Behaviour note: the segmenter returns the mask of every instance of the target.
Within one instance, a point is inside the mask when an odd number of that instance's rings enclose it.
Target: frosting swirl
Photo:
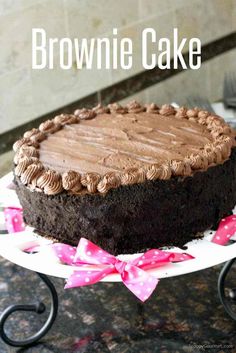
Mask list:
[[[44,190],[45,194],[50,195],[54,195],[59,193],[63,190],[62,183],[61,175],[58,172],[57,175],[56,173],[52,182],[47,184],[44,188]]]
[[[112,188],[115,188],[119,186],[121,182],[120,178],[114,172],[110,172],[106,174],[105,174],[101,180],[98,184],[97,186],[97,190],[101,193],[105,193]]]
[[[207,124],[208,125],[210,129],[211,127],[212,126],[220,126],[227,125],[223,119],[217,115],[210,115],[206,118]]]
[[[40,175],[36,181],[36,184],[38,188],[43,189],[43,191],[46,193],[44,194],[51,195],[56,194],[62,191],[63,189],[62,184],[61,175],[55,171],[51,170],[46,170],[48,171],[45,171]]]
[[[102,114],[107,113],[105,114],[110,113],[109,108],[107,106],[103,106],[100,102],[98,105],[91,109],[94,111],[95,111],[96,114]]]
[[[213,144],[208,144],[204,146],[205,156],[207,157],[209,164],[214,163],[221,163],[222,159],[222,155],[220,149],[219,149]]]
[[[199,109],[197,108],[193,108],[195,109],[188,109],[186,113],[187,117],[190,118],[194,118],[198,117]]]
[[[53,133],[57,131],[61,128],[61,125],[56,123],[55,124],[53,120],[48,120],[40,124],[39,129],[41,132],[48,133]]]
[[[191,169],[195,170],[204,168],[205,163],[204,165],[203,159],[200,155],[196,154],[195,156],[195,154],[191,154],[191,155],[185,158],[186,162],[190,164]]]
[[[14,148],[18,150],[14,151],[20,155],[24,154],[22,153],[23,149],[27,149],[28,147],[32,147],[36,149],[39,148],[39,145],[38,141],[31,140],[33,139],[31,138],[29,139],[23,138],[22,137],[21,142],[20,142],[15,146],[16,147]],[[22,145],[23,140],[24,142]]]
[[[210,129],[218,128],[222,127],[222,123],[221,121],[217,119],[212,119],[214,120],[209,120],[211,121],[207,122],[207,127]]]
[[[38,130],[39,129],[33,129],[29,131],[28,131],[24,134],[24,138],[22,140],[26,139],[24,144],[22,145],[32,146],[36,148],[39,148],[39,142],[43,141],[46,137],[46,135]]]
[[[66,124],[73,124],[77,123],[77,117],[75,115],[69,114],[61,114],[57,116],[52,120],[57,124],[61,124],[63,126]]]
[[[216,128],[210,129],[210,132],[213,138],[216,139],[216,138],[224,133],[223,131],[224,131],[222,126]]]
[[[161,165],[160,170],[161,168],[161,172],[159,178],[159,179],[163,180],[167,180],[171,178],[171,169],[169,163],[163,163],[165,164]]]
[[[203,165],[203,169],[205,169],[215,161],[215,154],[213,150],[211,149],[213,148],[206,148],[202,151],[201,156],[207,160],[206,166],[204,167]]]
[[[32,163],[34,164],[30,164],[23,173],[22,173],[20,178],[22,183],[26,185],[30,183],[33,178],[38,174],[38,172],[42,171],[43,167],[41,163]]]
[[[31,183],[27,186],[29,187],[31,191],[35,191],[35,190],[39,192],[42,192],[43,190],[37,187],[37,181],[40,176],[44,173],[44,169],[40,170],[39,170],[37,174],[34,176],[30,182]]]
[[[52,182],[53,182],[55,174],[56,174],[56,172],[52,170],[45,170],[43,174],[39,177],[36,184],[37,184],[37,187],[41,188],[39,189],[44,189],[45,186]]]
[[[20,176],[27,168],[29,165],[34,163],[35,164],[39,163],[39,161],[38,159],[33,157],[29,157],[25,156],[25,157],[19,159],[19,161],[17,165],[14,170],[14,172],[16,176]]]
[[[178,118],[187,118],[187,108],[183,107],[179,107],[181,108],[177,108],[176,111],[175,117]]]
[[[121,174],[121,184],[124,185],[130,185],[134,184],[138,182],[138,168],[130,168],[125,171],[125,172]]]
[[[145,111],[145,107],[141,106],[136,100],[133,100],[129,102],[126,106],[128,110],[129,113],[133,113],[135,114]]]
[[[175,115],[175,111],[176,112],[173,106],[172,106],[168,104],[164,104],[164,106],[163,104],[159,112],[160,114],[166,116]]]
[[[232,147],[234,142],[233,143],[233,138],[229,136],[222,135],[220,136],[216,139],[216,143],[222,144],[221,143],[227,144],[230,148]]]
[[[146,175],[147,180],[155,180],[159,178],[162,173],[160,166],[156,164],[155,164],[151,165],[151,166],[147,168]]]
[[[97,186],[101,178],[99,174],[97,173],[85,173],[81,178],[81,184],[87,188],[90,193],[95,193],[97,190]]]
[[[210,153],[212,152],[208,153],[207,151],[204,150],[200,152],[200,156],[202,161],[202,165],[201,169],[204,170],[208,168],[208,164],[209,166],[212,162],[211,163],[211,158]]]
[[[30,130],[25,132],[23,136],[25,138],[30,138],[35,135],[39,133],[39,129],[34,128]]]
[[[136,172],[137,176],[137,182],[140,183],[144,182],[146,179],[146,169],[144,168],[138,168]]]
[[[93,110],[84,108],[82,109],[77,109],[74,113],[74,115],[79,117],[81,120],[85,119],[83,120],[88,120],[92,119],[96,116],[96,112]]]
[[[71,170],[62,174],[62,185],[65,190],[69,190],[76,193],[80,191],[82,188],[81,182],[80,181],[81,177],[80,174],[74,171]]]
[[[41,142],[46,139],[46,135],[42,132],[38,132],[37,134],[31,136],[30,139],[32,142],[39,142],[37,143]]]
[[[213,151],[215,157],[214,162],[217,164],[221,163],[223,159],[222,156],[222,152],[220,148],[218,147],[220,146],[216,146]]]
[[[109,104],[108,107],[110,111],[110,113],[124,114],[127,113],[127,108],[122,106],[118,103],[111,103],[113,104]]]
[[[207,125],[207,118],[203,116],[199,118],[198,119],[198,123],[202,125]]]
[[[150,103],[152,104],[146,104],[145,106],[147,114],[148,113],[155,113],[153,114],[157,113],[155,114],[159,113],[159,109],[161,109],[154,103]]]
[[[225,143],[220,143],[222,144],[218,144],[217,143],[216,148],[218,148],[221,154],[223,159],[228,159],[231,153],[231,146],[229,144]]]
[[[19,150],[18,153],[20,158],[22,156],[33,157],[39,157],[39,152],[34,146],[22,145]]]
[[[191,173],[191,168],[189,163],[185,161],[172,160],[170,163],[171,170],[174,176],[189,176]]]
[[[13,148],[14,152],[17,152],[20,148],[22,146],[25,144],[30,142],[29,138],[23,137],[25,138],[22,138],[18,140],[13,144]]]
[[[207,119],[207,117],[211,114],[207,111],[201,110],[198,112],[198,118],[201,119]]]

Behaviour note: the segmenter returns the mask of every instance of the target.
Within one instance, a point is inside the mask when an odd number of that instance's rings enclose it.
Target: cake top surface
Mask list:
[[[191,175],[198,170],[205,170],[210,166],[221,163],[229,158],[234,141],[234,133],[222,118],[199,109],[175,108],[169,105],[158,106],[154,104],[143,106],[133,100],[125,108],[116,103],[104,107],[100,105],[92,109],[84,109],[76,110],[73,115],[63,114],[41,124],[38,129],[33,129],[25,133],[23,138],[17,141],[13,147],[16,153],[14,160],[16,165],[15,174],[20,177],[22,182],[34,191],[43,191],[47,194],[56,194],[65,190],[72,193],[92,193],[96,192],[105,193],[111,189],[120,186],[143,182],[147,180],[166,179],[177,176],[187,177]]]
[[[62,173],[72,169],[80,173],[92,172],[104,174],[110,172],[123,171],[134,167],[138,168],[156,163],[163,163],[169,160],[178,159],[182,160],[188,155],[199,152],[207,144],[213,142],[212,136],[203,126],[187,120],[176,119],[173,115],[164,117],[161,115],[144,112],[137,114],[132,113],[122,114],[100,114],[90,120],[83,120],[78,124],[67,125],[55,134],[50,135],[47,139],[42,142],[40,146],[40,160],[44,165]]]

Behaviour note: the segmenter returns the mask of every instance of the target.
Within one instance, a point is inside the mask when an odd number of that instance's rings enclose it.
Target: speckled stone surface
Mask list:
[[[161,352],[165,353],[176,352],[218,352],[222,353],[236,352],[236,323],[227,316],[219,300],[216,288],[217,280],[221,265],[213,268],[196,273],[170,279],[161,280],[153,296],[143,306],[121,283],[115,284],[98,284],[81,288],[63,290],[65,280],[53,278],[59,297],[59,311],[57,319],[52,328],[42,341],[32,348],[22,349],[9,348],[0,340],[0,353],[8,352],[47,353],[51,352],[70,353],[78,352],[83,353],[109,353],[152,353]],[[13,303],[30,303],[42,299],[47,306],[49,298],[43,284],[34,273],[12,264],[0,257],[0,312],[9,305]],[[22,337],[19,332],[27,334],[37,329],[46,317],[44,313],[37,318],[36,314],[16,314],[8,324],[9,333],[15,334],[17,338]],[[230,273],[227,285],[235,287],[236,279],[236,269]]]

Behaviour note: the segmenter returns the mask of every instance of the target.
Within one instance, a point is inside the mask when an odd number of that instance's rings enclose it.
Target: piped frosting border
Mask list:
[[[14,161],[15,165],[14,174],[20,178],[21,182],[34,191],[43,192],[48,195],[55,195],[64,191],[75,194],[80,194],[81,192],[106,194],[111,189],[116,188],[122,185],[130,185],[158,179],[167,180],[174,176],[180,176],[184,177],[189,176],[198,170],[205,170],[210,166],[222,163],[230,157],[232,147],[236,145],[233,131],[227,123],[220,117],[209,112],[196,108],[192,109],[188,109],[184,107],[176,108],[166,103],[160,107],[154,103],[150,104],[142,105],[136,101],[131,101],[125,106],[115,103],[104,106],[100,104],[91,109],[78,109],[72,114],[63,114],[56,116],[53,120],[48,120],[40,124],[38,129],[34,128],[24,133],[23,137],[15,142],[13,146],[15,152]],[[182,160],[170,160],[163,164],[152,164],[139,168],[130,168],[123,172],[110,172],[103,175],[96,173],[89,172],[82,175],[72,170],[61,174],[44,166],[39,159],[39,152],[40,142],[46,139],[48,135],[62,129],[64,125],[77,124],[84,119],[92,119],[98,115],[103,113],[112,114],[112,113],[121,114],[133,113],[137,114],[142,112],[146,112],[166,116],[170,116],[174,115],[176,119],[186,119],[205,126],[212,136],[214,142],[206,144],[203,150],[198,153],[187,156]]]

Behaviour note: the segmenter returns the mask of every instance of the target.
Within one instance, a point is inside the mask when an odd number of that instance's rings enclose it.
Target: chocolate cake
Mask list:
[[[16,189],[23,208],[24,221],[42,235],[76,246],[81,236],[87,238],[113,254],[142,252],[144,249],[175,245],[180,247],[206,229],[216,226],[220,219],[230,214],[236,202],[236,161],[235,134],[222,118],[206,111],[198,109],[175,108],[168,104],[159,107],[155,104],[145,105],[132,101],[126,107],[115,103],[104,107],[99,105],[92,109],[78,109],[72,114],[63,114],[42,123],[39,127],[26,132],[23,137],[14,144],[14,170]]]

